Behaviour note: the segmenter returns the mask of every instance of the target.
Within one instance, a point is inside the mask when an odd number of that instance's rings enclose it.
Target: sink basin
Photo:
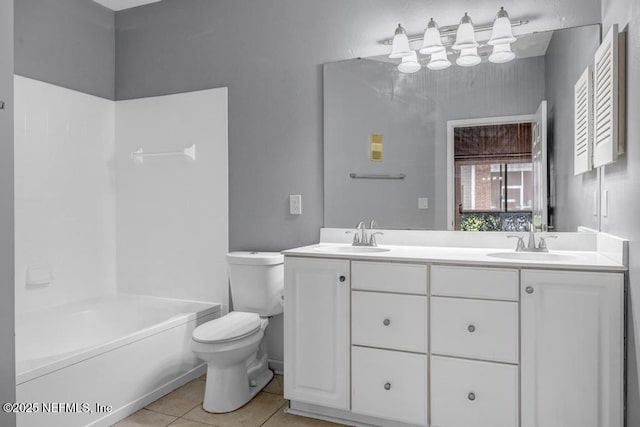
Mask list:
[[[571,260],[577,258],[574,256],[561,254],[540,252],[502,252],[498,253],[491,253],[487,255],[491,257],[514,260],[539,261],[566,261]]]
[[[352,254],[375,253],[379,253],[386,252],[390,251],[390,249],[378,247],[360,246],[330,246],[326,247],[319,247],[315,249],[316,251],[323,252],[341,253]]]

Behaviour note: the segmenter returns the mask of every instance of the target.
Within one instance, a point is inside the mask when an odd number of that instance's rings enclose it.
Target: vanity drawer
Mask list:
[[[352,343],[356,345],[362,345],[423,353],[427,352],[428,311],[427,296],[392,294],[352,291]]]
[[[352,289],[357,290],[365,290],[389,292],[394,292],[427,295],[427,265],[380,262],[374,262],[352,261],[351,265],[352,277]]]
[[[431,352],[437,354],[481,359],[512,363],[518,363],[518,304],[513,302],[474,300],[458,298],[431,297]]]
[[[449,266],[431,266],[431,295],[444,296],[452,296],[472,298],[507,300],[515,301],[519,300],[518,270],[514,269],[490,268],[480,268]]]
[[[427,404],[427,356],[417,354],[386,350],[366,348],[354,346],[352,350],[352,412],[392,420],[426,426]]]
[[[518,427],[518,371],[516,366],[443,357],[431,356],[431,425],[445,427]]]

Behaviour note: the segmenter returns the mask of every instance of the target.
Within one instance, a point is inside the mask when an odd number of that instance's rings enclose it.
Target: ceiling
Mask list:
[[[143,5],[158,2],[162,0],[93,0],[96,2],[106,7],[115,11],[132,8]]]

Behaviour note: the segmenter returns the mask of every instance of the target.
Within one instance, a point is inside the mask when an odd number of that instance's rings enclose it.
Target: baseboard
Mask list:
[[[134,413],[163,396],[194,379],[206,373],[206,363],[204,363],[148,393],[128,404],[119,408],[99,419],[87,425],[87,427],[108,427]]]
[[[279,375],[283,375],[284,373],[284,366],[283,361],[279,360],[269,359],[268,362],[269,369],[271,369],[275,373]]]

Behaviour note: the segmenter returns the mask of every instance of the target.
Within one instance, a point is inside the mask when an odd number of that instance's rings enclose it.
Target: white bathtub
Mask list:
[[[197,325],[220,316],[222,306],[218,304],[129,295],[117,295],[16,316],[16,363],[17,379],[16,402],[34,405],[25,408],[36,412],[18,414],[18,427],[32,427],[107,426],[132,413],[170,391],[205,372],[205,365],[194,356],[190,349],[191,332]],[[99,412],[96,405],[111,405],[111,411]],[[61,402],[68,405],[50,405]]]

